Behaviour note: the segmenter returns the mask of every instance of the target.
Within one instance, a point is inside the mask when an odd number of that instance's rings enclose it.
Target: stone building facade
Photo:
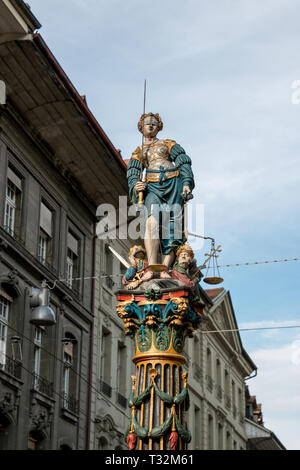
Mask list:
[[[26,4],[19,0],[0,0],[0,80],[6,85],[6,104],[0,105],[0,366],[0,449],[85,449],[89,446],[91,425],[92,353],[94,318],[95,267],[96,237],[95,232],[97,206],[102,203],[118,204],[118,197],[110,185],[118,185],[120,193],[126,194],[126,166],[90,111],[84,98],[80,96],[37,31],[40,25]],[[44,279],[51,290],[50,306],[56,315],[56,323],[51,326],[32,325],[31,288],[41,288]],[[110,426],[106,420],[103,427]]]
[[[245,450],[247,446],[247,438],[245,430],[245,416],[246,412],[245,399],[245,379],[255,371],[256,367],[244,349],[238,332],[224,332],[223,330],[237,330],[237,325],[229,291],[222,289],[211,289],[203,292],[203,301],[206,305],[202,325],[191,340],[186,340],[186,351],[187,363],[185,367],[189,374],[190,406],[187,419],[193,438],[188,448],[193,449],[226,450]]]
[[[98,272],[109,273],[109,277],[101,278],[95,289],[95,317],[94,340],[93,369],[92,412],[95,421],[91,423],[91,448],[97,450],[116,449],[114,450],[128,449],[124,440],[124,433],[127,426],[130,413],[127,402],[131,380],[130,376],[134,373],[134,367],[131,358],[134,354],[134,344],[132,339],[125,336],[123,323],[116,314],[116,302],[114,291],[120,287],[123,267],[119,260],[109,251],[108,245],[112,246],[123,258],[127,259],[130,244],[125,240],[115,240],[111,241],[97,240],[96,263]]]

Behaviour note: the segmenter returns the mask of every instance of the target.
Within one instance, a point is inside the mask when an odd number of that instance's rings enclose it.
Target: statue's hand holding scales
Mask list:
[[[178,205],[182,208],[184,203],[192,197],[191,193],[194,187],[194,179],[191,167],[191,160],[180,145],[173,140],[167,139],[161,140],[157,138],[157,134],[164,127],[159,114],[148,113],[141,116],[138,126],[139,131],[143,133],[144,139],[143,145],[134,151],[129,162],[127,175],[129,188],[129,194],[133,203],[138,203],[138,195],[142,190],[144,194],[144,202],[147,213],[145,244],[149,265],[157,264],[157,259],[159,250],[165,257],[163,262],[167,270],[173,262],[176,250],[185,242],[183,230],[181,236],[174,237],[172,226],[176,220],[170,220],[170,233],[168,237],[159,239],[156,232],[159,228],[159,222],[155,216],[155,207],[161,207],[166,204],[170,207]],[[146,176],[145,181],[141,181],[141,175],[144,168],[146,169]],[[161,277],[169,278],[168,273],[162,273]],[[182,218],[182,229],[183,227],[183,216]]]

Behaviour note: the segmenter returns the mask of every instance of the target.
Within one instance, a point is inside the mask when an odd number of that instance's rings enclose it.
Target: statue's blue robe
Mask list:
[[[174,162],[175,166],[170,171],[179,170],[179,175],[168,179],[167,172],[162,167],[160,171],[149,170],[149,173],[152,177],[155,173],[159,173],[160,181],[156,182],[148,182],[146,191],[144,193],[144,204],[146,209],[145,213],[148,218],[151,214],[160,222],[160,249],[163,254],[167,254],[175,250],[186,241],[184,234],[184,225],[182,192],[183,186],[189,186],[191,190],[194,188],[194,178],[191,166],[191,160],[180,145],[176,144],[172,146],[169,156],[170,160]],[[136,183],[140,180],[141,165],[139,160],[135,158],[131,158],[129,162],[127,175],[129,188],[129,196],[135,205],[138,201],[138,194],[135,188]],[[170,215],[167,219],[168,229],[162,226],[164,219],[161,213],[165,213],[171,210]]]

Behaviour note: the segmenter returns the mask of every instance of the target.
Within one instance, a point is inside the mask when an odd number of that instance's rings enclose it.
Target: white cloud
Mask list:
[[[299,342],[292,342],[277,348],[259,349],[251,353],[251,357],[258,367],[258,374],[256,378],[248,382],[251,394],[256,396],[258,403],[262,403],[262,407],[265,426],[273,431],[286,447],[288,449],[300,449],[299,430],[300,408],[300,364],[295,363],[293,359],[296,350],[299,346]],[[275,322],[264,322],[264,324],[271,324]]]

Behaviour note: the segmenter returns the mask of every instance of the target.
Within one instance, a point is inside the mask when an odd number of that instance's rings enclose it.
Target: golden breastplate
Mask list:
[[[148,169],[159,170],[161,166],[165,169],[169,169],[174,167],[173,163],[169,159],[169,152],[167,146],[161,141],[149,145],[145,145],[143,151],[143,166]]]

